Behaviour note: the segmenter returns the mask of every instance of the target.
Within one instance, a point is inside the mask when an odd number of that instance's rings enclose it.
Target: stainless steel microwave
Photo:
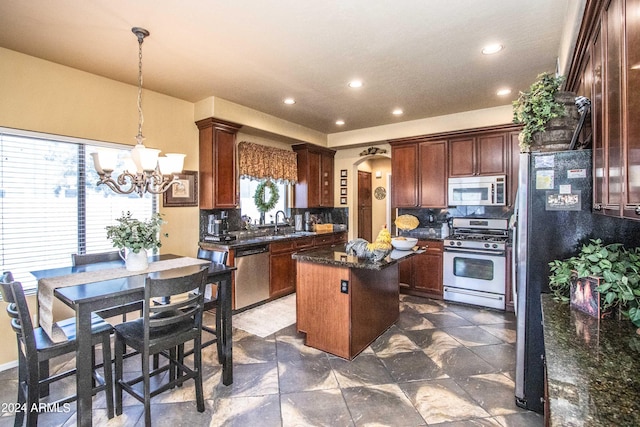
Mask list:
[[[497,175],[495,176],[482,176],[451,178],[448,179],[448,206],[461,206],[465,205],[480,206],[504,206],[506,203],[506,175]]]

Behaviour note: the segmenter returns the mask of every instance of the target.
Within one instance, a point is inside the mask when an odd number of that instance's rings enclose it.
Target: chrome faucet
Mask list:
[[[279,229],[278,226],[278,216],[281,212],[282,213],[283,223],[286,218],[286,214],[281,210],[280,210],[276,212],[275,217],[275,221],[274,234],[278,234]]]

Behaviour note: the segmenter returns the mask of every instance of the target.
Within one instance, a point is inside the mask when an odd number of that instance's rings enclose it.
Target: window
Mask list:
[[[127,146],[0,128],[0,230],[1,234],[0,251],[3,271],[10,270],[25,289],[35,289],[37,283],[30,271],[70,266],[72,253],[91,253],[115,250],[106,236],[105,226],[113,224],[123,212],[131,211],[136,218],[145,219],[157,210],[157,196],[147,194],[141,199],[137,194],[127,195],[116,194],[105,186],[95,186],[98,179],[90,154],[98,150],[117,150],[122,158],[131,150]]]
[[[247,178],[240,178],[240,199],[241,215],[251,217],[252,223],[257,224],[260,218],[260,213],[257,208],[254,201],[254,197],[257,187],[263,181],[251,180]],[[288,185],[280,183],[274,182],[278,189],[279,195],[278,201],[273,209],[265,213],[265,219],[267,224],[275,221],[275,213],[280,210],[287,212],[286,208],[288,195]],[[268,186],[265,190],[265,199],[268,200],[271,196]]]

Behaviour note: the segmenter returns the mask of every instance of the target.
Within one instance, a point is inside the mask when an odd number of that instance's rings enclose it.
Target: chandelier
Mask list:
[[[137,143],[125,160],[125,170],[115,179],[111,176],[116,166],[117,156],[115,152],[99,151],[92,154],[95,169],[100,178],[96,185],[104,184],[116,193],[125,194],[136,192],[142,197],[146,191],[153,194],[159,194],[168,190],[175,183],[179,181],[176,174],[182,172],[185,154],[168,153],[163,157],[159,157],[160,150],[147,148],[142,144],[145,138],[142,134],[143,115],[142,110],[142,46],[144,39],[150,34],[146,29],[135,27],[131,30],[137,37],[139,46],[138,87],[137,105],[138,113],[138,133],[135,138]]]

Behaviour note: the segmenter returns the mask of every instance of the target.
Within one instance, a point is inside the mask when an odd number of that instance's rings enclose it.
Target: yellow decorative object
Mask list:
[[[385,258],[392,250],[393,248],[391,244],[391,235],[385,224],[374,242],[370,243],[364,239],[360,238],[357,238],[348,242],[345,249],[346,253],[350,255],[354,255],[360,258],[367,258],[372,260],[378,262]]]
[[[391,241],[391,237],[390,233],[385,224],[379,233],[375,241],[372,243],[367,244],[367,249],[371,251],[378,250],[382,250],[384,251],[392,249]]]
[[[419,226],[419,222],[418,218],[412,215],[406,214],[400,216],[396,218],[395,223],[396,227],[402,230],[413,230]]]

